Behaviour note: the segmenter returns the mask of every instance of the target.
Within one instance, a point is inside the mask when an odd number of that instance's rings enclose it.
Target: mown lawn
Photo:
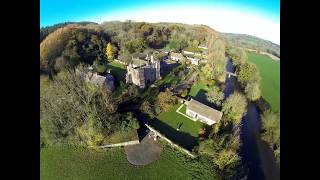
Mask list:
[[[208,88],[207,84],[199,82],[198,82],[194,84],[193,84],[190,90],[189,95],[189,96],[193,97],[193,98],[197,96],[197,95],[200,91],[201,90],[207,91],[209,90],[209,86]]]
[[[280,112],[280,61],[276,61],[267,56],[251,52],[248,52],[248,58],[249,62],[256,64],[260,72],[261,78],[262,78],[261,83],[262,96],[271,106],[272,111],[279,112]]]
[[[160,158],[160,159],[146,166],[135,166],[130,164],[127,160],[123,148],[117,148],[106,150],[101,150],[97,151],[84,148],[68,147],[50,147],[41,149],[40,158],[40,179],[45,180],[55,180],[60,179],[66,180],[70,179],[85,180],[89,179],[93,180],[110,179],[175,179],[185,179],[183,180],[191,179],[194,174],[191,162],[187,162],[190,164],[183,163],[179,158],[172,150],[165,146]],[[211,179],[215,179],[214,174],[211,174]]]
[[[191,88],[189,93],[189,97],[198,101],[204,104],[213,108],[217,108],[215,104],[208,101],[207,98],[206,94],[210,89],[210,88],[214,82],[212,81],[210,82],[197,82],[193,84]]]
[[[199,129],[203,127],[205,125],[202,123],[197,121],[197,122],[192,121],[192,120],[177,113],[176,110],[180,107],[181,103],[179,103],[175,105],[167,112],[163,112],[158,115],[156,119],[154,119],[149,123],[166,136],[166,137],[185,148],[191,150],[198,142],[198,135]],[[181,112],[185,112],[185,107],[180,110]],[[179,131],[175,130],[179,127],[180,125],[180,127]]]
[[[107,64],[107,68],[111,69],[111,72],[110,72],[114,77],[115,75],[116,81],[124,80],[123,81],[125,80],[125,76],[127,71],[125,65],[122,64],[115,61],[113,61]]]

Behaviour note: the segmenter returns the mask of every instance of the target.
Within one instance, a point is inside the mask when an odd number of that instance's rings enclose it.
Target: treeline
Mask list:
[[[89,25],[85,27],[74,24],[59,28],[59,29],[50,34],[40,45],[40,70],[50,73],[54,73],[58,72],[63,68],[67,66],[70,67],[74,67],[80,63],[80,62],[91,65],[95,62],[98,64],[103,64],[105,61],[105,56],[104,51],[106,43],[110,41],[110,37],[109,37],[100,29],[92,25]]]
[[[250,63],[247,61],[247,57],[246,53],[243,49],[235,48],[228,48],[228,55],[231,57],[236,68],[237,79],[240,84],[240,88],[245,92],[247,98],[252,101],[256,102],[256,104],[261,104],[262,99],[261,98],[260,82],[261,78],[258,70],[255,64]],[[280,113],[276,113],[267,108],[269,106],[265,106],[261,115],[262,125],[262,129],[261,138],[267,142],[270,146],[273,151],[276,158],[278,164],[280,164]]]
[[[240,84],[240,88],[244,91],[248,99],[252,101],[258,101],[261,96],[260,82],[261,80],[260,74],[256,65],[252,63],[248,62],[248,58],[246,52],[242,49],[234,47],[228,47],[227,52],[228,56],[232,58],[233,64],[235,67],[235,71],[237,75],[237,79]]]
[[[75,24],[84,25],[94,23],[92,22],[63,22],[65,23],[60,23],[52,25],[53,26],[48,26],[40,28],[40,43],[42,42],[45,37],[59,28],[63,27],[69,24]]]
[[[277,164],[280,166],[280,113],[276,113],[271,111],[266,111],[261,115],[262,125],[262,129],[261,138],[268,143],[274,154],[276,159]]]
[[[224,33],[220,33],[222,37],[226,39],[230,45],[238,47],[253,49],[260,51],[263,51],[274,55],[280,58],[280,46],[269,41],[263,39],[248,35],[242,34]]]
[[[44,76],[42,76],[40,84],[40,126],[41,146],[45,146],[55,144],[69,144],[89,146],[97,146],[102,144],[104,140],[116,132],[125,132],[139,128],[137,120],[129,113],[120,114],[116,112],[117,104],[111,93],[102,87],[89,82],[84,81],[80,76],[80,75],[69,69],[61,72],[51,80]],[[80,66],[77,71],[85,73],[87,68]]]
[[[112,21],[99,24],[88,23],[76,24],[69,23],[59,24],[53,27],[48,27],[40,32],[40,37],[47,36],[40,44],[40,56],[41,72],[55,72],[67,65],[71,66],[75,66],[81,62],[92,65],[96,64],[100,66],[105,64],[108,55],[107,44],[109,43],[115,51],[112,55],[112,58],[117,58],[124,62],[129,63],[133,56],[138,56],[138,54],[151,48],[156,49],[164,48],[169,50],[180,51],[187,47],[194,48],[201,44],[206,44],[208,37],[216,35],[213,30],[205,26],[198,26],[170,23],[156,23],[156,24],[141,22],[126,21],[124,22]]]

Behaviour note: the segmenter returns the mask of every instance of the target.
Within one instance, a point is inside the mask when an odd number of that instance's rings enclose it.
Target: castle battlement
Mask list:
[[[132,83],[140,87],[140,88],[144,88],[148,85],[159,79],[160,79],[160,62],[154,60],[152,55],[151,55],[149,60],[149,56],[147,56],[146,60],[137,59],[133,59],[132,63],[131,63],[127,66],[126,83]]]

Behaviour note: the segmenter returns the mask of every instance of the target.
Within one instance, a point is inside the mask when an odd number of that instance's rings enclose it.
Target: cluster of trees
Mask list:
[[[180,51],[185,47],[196,48],[201,43],[205,42],[209,34],[207,28],[203,26],[195,26],[183,24],[165,23],[161,23],[153,24],[149,23],[128,21],[122,22],[113,21],[100,24],[86,22],[78,23],[68,23],[58,24],[54,26],[42,28],[40,34],[40,68],[42,72],[57,72],[66,66],[75,66],[81,62],[92,65],[100,72],[106,70],[105,66],[107,60],[111,61],[116,58],[128,63],[131,61],[132,57],[150,48],[165,48],[176,51]],[[219,43],[213,47],[219,46]],[[217,72],[220,67],[217,67]]]
[[[140,110],[144,113],[148,114],[151,119],[162,112],[166,112],[171,109],[172,106],[176,104],[178,100],[176,96],[168,89],[167,89],[163,92],[158,93],[158,91],[150,92],[152,94],[158,94],[157,96],[144,100],[140,108]]]
[[[262,132],[261,136],[264,141],[268,142],[270,146],[274,153],[277,162],[280,166],[280,114],[278,113],[273,112],[269,110],[267,111],[266,111],[261,115],[262,125]]]
[[[208,60],[207,64],[201,67],[201,74],[207,79],[214,79],[218,81],[219,82],[224,82],[225,80],[225,69],[227,61],[225,54],[226,47],[225,43],[222,39],[216,38],[212,36],[209,42],[208,49]]]
[[[224,114],[222,120],[218,123],[214,125],[208,139],[200,142],[198,150],[200,154],[206,154],[210,156],[215,166],[220,170],[223,177],[228,177],[225,179],[231,179],[237,176],[236,172],[239,167],[241,160],[238,154],[238,152],[240,145],[240,134],[239,136],[241,119],[245,115],[247,108],[247,101],[245,96],[239,92],[235,92],[227,98],[225,102],[222,103],[222,110]],[[219,91],[215,88],[217,92],[219,95]]]
[[[208,101],[217,105],[217,106],[221,106],[224,99],[224,94],[220,89],[218,86],[214,86],[206,93],[207,99]]]
[[[89,22],[63,22],[65,23],[60,23],[52,25],[53,26],[48,26],[40,28],[40,43],[42,42],[44,38],[47,38],[45,37],[59,28],[63,27],[69,24],[77,24],[84,25],[91,24],[95,24],[97,23]]]
[[[247,56],[245,50],[239,48],[231,47],[228,51],[229,56],[231,57],[236,68],[236,72],[238,81],[246,94],[247,98],[252,101],[254,101],[258,100],[261,96],[260,84],[261,78],[258,69],[256,65],[247,61]]]
[[[102,30],[98,28],[92,28],[88,27],[80,26],[76,24],[72,24],[58,29],[52,33],[47,36],[40,45],[40,70],[47,72],[54,73],[58,72],[62,69],[66,67],[74,67],[81,62],[92,65],[92,64],[101,65],[105,64],[104,50],[106,42],[110,41],[110,38],[102,32]]]
[[[136,119],[131,114],[120,114],[116,112],[116,105],[115,100],[110,93],[105,88],[82,80],[80,75],[69,69],[61,72],[57,75],[53,77],[53,79],[41,84],[40,105],[40,131],[43,144],[49,145],[57,143],[66,143],[82,145],[95,146],[100,145],[106,137],[117,131],[124,131],[137,128],[138,124]],[[84,72],[88,68],[79,67],[79,72]]]

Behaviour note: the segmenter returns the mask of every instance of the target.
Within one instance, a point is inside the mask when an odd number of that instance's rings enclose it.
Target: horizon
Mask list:
[[[55,24],[67,22],[75,22],[88,21],[102,24],[100,23],[111,21],[120,21],[131,20],[139,22],[145,22],[154,23],[163,22],[206,25],[219,32],[224,33],[246,34],[270,41],[275,44],[280,45],[280,1],[275,1],[261,2],[257,0],[252,0],[232,1],[228,0],[224,1],[183,1],[179,0],[173,2],[165,0],[160,2],[158,1],[149,1],[137,0],[133,2],[123,1],[118,3],[113,1],[79,0],[73,3],[72,0],[66,2],[57,0],[56,1],[44,0],[40,0],[40,27],[50,26]]]

